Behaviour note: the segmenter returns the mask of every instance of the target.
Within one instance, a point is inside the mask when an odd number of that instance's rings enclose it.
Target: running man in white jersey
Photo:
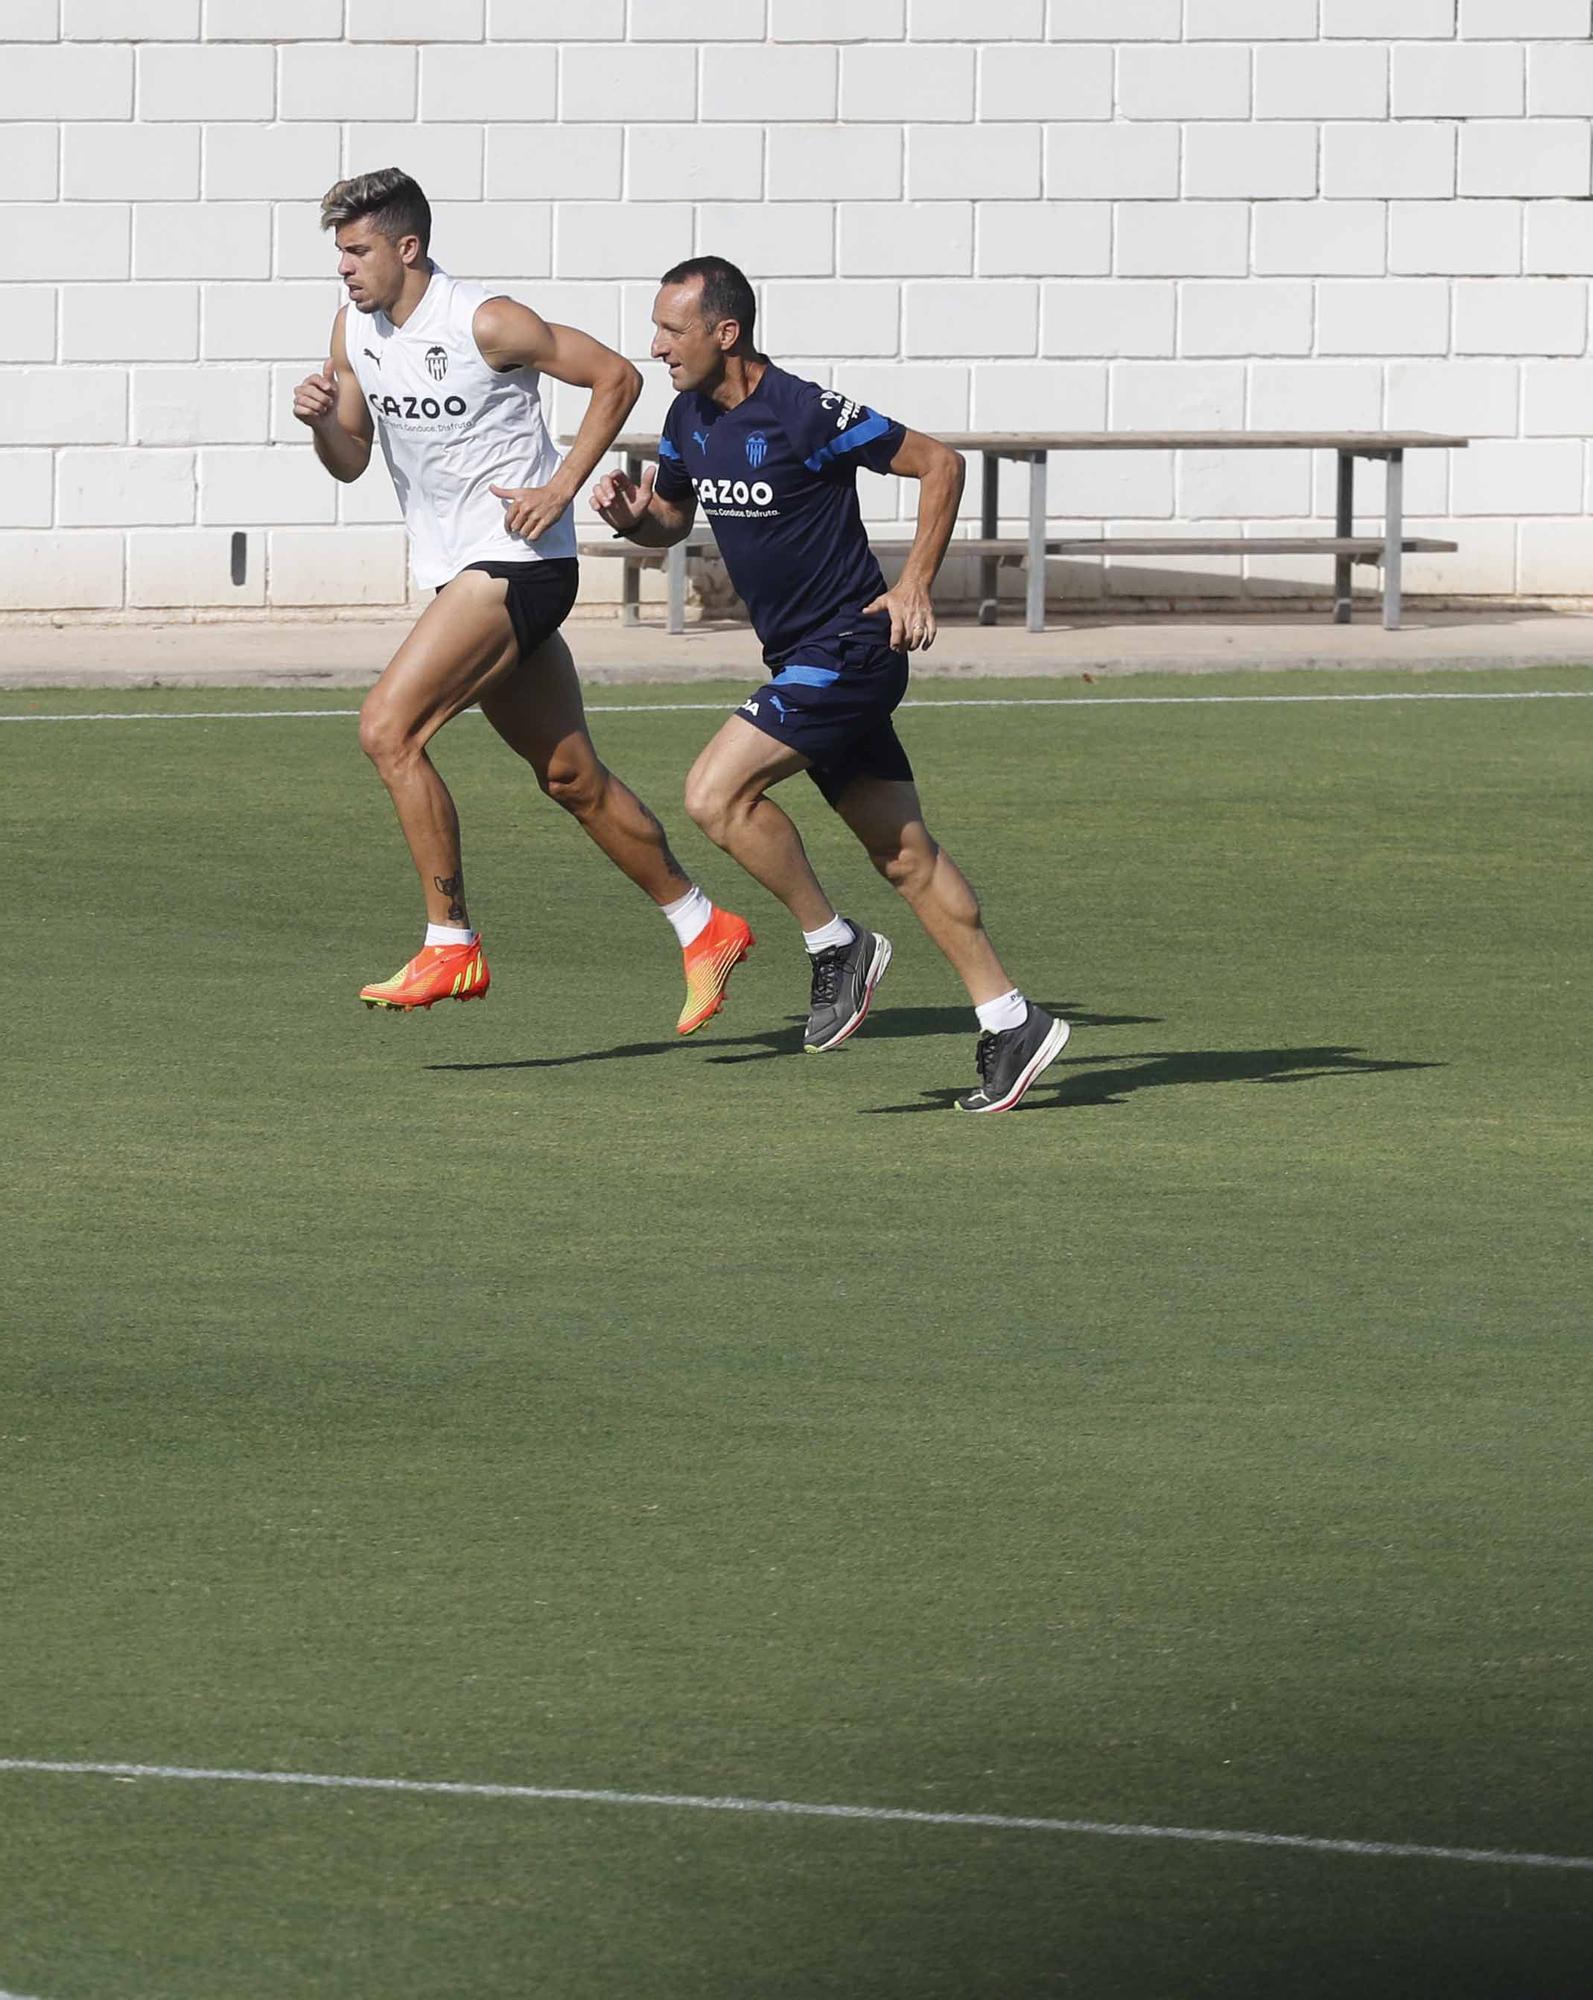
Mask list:
[[[745,921],[715,907],[681,869],[654,814],[599,761],[587,730],[575,664],[558,630],[576,599],[578,563],[570,504],[618,433],[640,390],[641,377],[628,361],[583,332],[546,322],[524,305],[451,277],[428,259],[431,212],[419,185],[395,168],[338,182],[322,202],[321,226],[334,231],[349,302],[335,318],[328,363],[296,388],[293,413],[310,428],[319,460],[341,482],[360,478],[379,436],[408,530],[414,580],[437,593],[362,705],[359,740],[391,794],[425,894],[428,923],[423,947],[394,977],[361,989],[368,1006],[407,1010],[484,995],[491,977],[465,902],[457,810],[426,748],[449,718],[476,703],[504,741],[531,765],[540,784],[669,918],[685,955],[687,995],[677,1030],[689,1034],[719,1011],[730,972],[754,943]],[[537,391],[540,372],[592,392],[586,414],[567,457],[550,440]]]

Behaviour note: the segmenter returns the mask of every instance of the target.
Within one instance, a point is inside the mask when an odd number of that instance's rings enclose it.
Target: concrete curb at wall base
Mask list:
[[[919,678],[1017,678],[1324,669],[1409,670],[1586,667],[1593,671],[1593,615],[1417,614],[1403,632],[1387,633],[1374,623],[1336,627],[1319,615],[1289,619],[1074,620],[1039,635],[1010,627],[944,626],[933,649],[913,659]],[[0,688],[209,686],[360,687],[372,683],[410,628],[410,620],[362,620],[115,626],[0,626]],[[604,622],[566,628],[583,680],[595,686],[728,680],[754,686],[765,674],[756,640],[743,624],[699,624],[680,637]]]

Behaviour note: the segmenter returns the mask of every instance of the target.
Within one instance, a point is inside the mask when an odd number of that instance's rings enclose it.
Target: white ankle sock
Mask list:
[[[427,922],[425,942],[426,947],[474,944],[479,937],[476,930],[464,927]]]
[[[803,933],[805,947],[811,956],[826,950],[851,943],[856,934],[850,923],[840,915],[835,915],[820,929]]]
[[[976,1006],[976,1012],[980,1029],[989,1033],[1001,1033],[1021,1026],[1027,1017],[1028,1004],[1020,989],[1012,989],[1008,993]]]
[[[713,913],[713,906],[702,890],[694,885],[685,896],[661,907],[661,913],[671,923],[682,949],[688,948],[709,924]]]

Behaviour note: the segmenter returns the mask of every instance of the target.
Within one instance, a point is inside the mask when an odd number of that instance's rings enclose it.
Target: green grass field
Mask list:
[[[840,907],[892,932],[898,956],[865,1032],[830,1059],[800,1055],[806,964],[783,915],[696,837],[676,802],[714,690],[601,692],[603,752],[663,814],[686,861],[761,932],[719,1022],[678,1043],[678,957],[667,929],[473,717],[442,740],[496,983],[486,1004],[392,1020],[353,1000],[413,948],[419,904],[395,825],[346,718],[232,720],[262,710],[349,707],[348,694],[7,693],[0,716],[225,711],[226,720],[0,723],[11,918],[0,1448],[0,1756],[706,1795],[1593,1857],[1588,1768],[1588,700],[1109,704],[1102,696],[1588,690],[1585,676],[1498,674],[923,686],[924,702],[1042,695],[1065,703],[904,714],[935,826],[981,887],[992,931],[1024,985],[1075,1023],[1070,1048],[1015,1115],[974,1121],[946,1108],[973,1081],[971,1020],[948,973],[805,786],[788,789]],[[1561,2000],[1593,1993],[1593,1875],[1573,1869],[1053,1831],[0,1770],[0,1990],[47,2000],[806,2000],[1169,2000],[1182,1995]]]

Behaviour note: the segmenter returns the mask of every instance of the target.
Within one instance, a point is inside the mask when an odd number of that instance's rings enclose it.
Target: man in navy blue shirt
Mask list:
[[[770,676],[710,740],[687,778],[686,809],[703,830],[785,905],[802,929],[813,967],[806,1050],[832,1051],[859,1028],[893,953],[889,939],[842,918],[815,876],[793,822],[767,794],[772,786],[805,769],[962,978],[979,1019],[978,1087],[957,1101],[970,1112],[1012,1108],[1066,1043],[1069,1027],[1023,997],[996,957],[970,884],[925,826],[910,764],[891,719],[908,683],[908,652],[931,645],[937,629],[930,593],[955,522],[965,467],[947,446],[777,367],[754,346],[755,299],[745,275],[725,260],[704,256],[668,270],[655,303],[653,356],[667,364],[677,396],[665,419],[656,474],[607,474],[592,491],[593,507],[615,530],[646,547],[666,547],[691,533],[699,503],[712,522],[720,554],[762,645]],[[920,481],[918,533],[899,580],[888,589],[863,527],[855,486],[859,467]]]

